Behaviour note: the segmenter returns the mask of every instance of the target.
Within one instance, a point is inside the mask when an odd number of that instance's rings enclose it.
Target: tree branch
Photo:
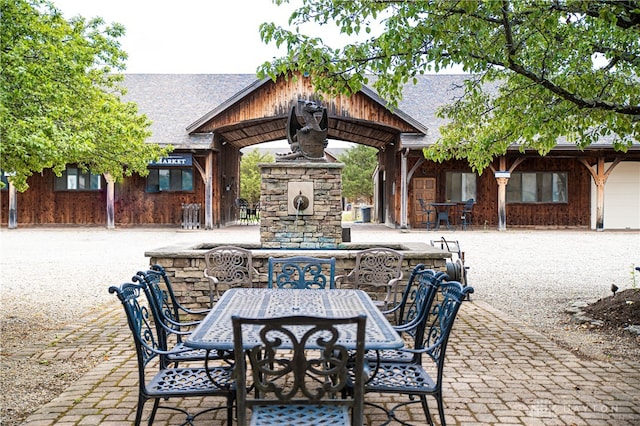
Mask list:
[[[611,13],[617,8],[624,9],[616,14],[616,20],[614,24],[619,27],[625,29],[631,29],[635,27],[640,28],[640,2],[633,0],[610,0],[592,1],[584,2],[588,5],[585,9],[574,4],[567,4],[566,2],[554,1],[551,6],[551,9],[567,13],[578,14],[583,14],[592,18],[603,19],[601,13],[606,7]]]

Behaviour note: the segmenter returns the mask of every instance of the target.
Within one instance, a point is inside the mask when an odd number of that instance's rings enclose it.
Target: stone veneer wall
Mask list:
[[[190,308],[197,309],[204,308],[209,305],[209,282],[203,273],[205,267],[204,254],[207,249],[188,247],[168,247],[149,251],[145,253],[151,264],[159,264],[165,269],[172,283],[176,295],[182,304]],[[336,257],[336,276],[348,274],[355,266],[355,257],[358,250],[373,247],[346,243],[347,249],[333,251],[329,250],[304,253],[304,250],[290,252],[273,250],[252,249],[253,265],[260,275],[254,278],[255,287],[266,287],[268,264],[268,256],[285,257],[305,254],[320,257]],[[437,271],[446,271],[446,260],[451,258],[451,254],[423,243],[406,243],[399,247],[391,247],[403,251],[403,278],[400,284],[401,288],[406,284],[413,269],[417,264],[422,264]],[[227,289],[223,286],[219,288],[221,292]]]
[[[335,248],[342,242],[341,209],[341,171],[344,165],[340,163],[297,162],[286,162],[264,163],[259,165],[262,179],[260,209],[260,240],[263,249],[312,249]],[[314,214],[297,216],[288,214],[288,182],[313,182],[313,195]]]

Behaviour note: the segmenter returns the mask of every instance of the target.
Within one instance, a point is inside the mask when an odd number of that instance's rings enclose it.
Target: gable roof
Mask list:
[[[211,145],[211,133],[199,131],[206,122],[219,115],[248,95],[271,81],[270,79],[258,80],[254,74],[125,74],[124,85],[128,90],[125,100],[137,102],[140,112],[146,114],[152,122],[150,141],[163,145],[171,144],[184,149],[195,148],[206,149]],[[427,135],[429,141],[437,128],[430,123],[435,117],[435,109],[444,100],[431,97],[427,103],[421,102],[425,97],[419,94],[420,90],[439,87],[441,81],[447,85],[451,81],[462,82],[461,76],[451,76],[429,75],[419,79],[420,85],[407,88],[413,93],[411,97],[407,96],[391,113],[413,130],[402,136],[411,134],[421,140]],[[365,87],[360,91],[369,101],[386,109],[388,105],[371,88]],[[439,89],[434,95],[447,94],[446,90]],[[361,123],[366,120],[352,120]],[[417,101],[411,98],[417,96]]]
[[[258,80],[254,74],[125,74],[124,85],[128,91],[123,100],[137,102],[140,112],[146,114],[152,122],[150,142],[166,145],[170,144],[180,149],[210,149],[213,135],[209,132],[199,132],[194,130],[272,80]],[[419,149],[434,143],[440,137],[439,128],[449,121],[436,116],[437,108],[454,101],[464,93],[463,84],[466,74],[432,74],[417,76],[417,84],[410,83],[405,86],[402,99],[393,113],[400,120],[416,131],[400,133],[402,145],[411,149]],[[386,108],[387,104],[370,87],[364,87],[359,93],[374,104]],[[605,138],[587,149],[612,149],[610,138]],[[554,150],[579,149],[573,144],[565,143],[563,138]],[[287,139],[284,135],[284,114],[275,125],[283,134],[282,139]],[[630,150],[640,150],[640,143],[634,143]],[[368,123],[369,127],[377,125],[373,120]],[[356,124],[365,120],[351,120]]]
[[[125,74],[124,86],[128,89],[124,99],[138,103],[140,113],[145,113],[152,122],[151,128],[152,134],[150,141],[162,145],[170,144],[184,148],[197,148],[206,149],[211,145],[211,137],[207,135],[189,135],[185,128],[196,119],[206,114],[214,106],[220,105],[240,90],[255,81],[256,77],[252,74]]]

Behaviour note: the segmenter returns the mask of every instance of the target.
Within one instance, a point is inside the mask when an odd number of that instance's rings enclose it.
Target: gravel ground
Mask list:
[[[60,361],[57,365],[41,365],[29,360],[29,354],[39,346],[50,344],[57,330],[82,314],[114,301],[106,288],[130,279],[133,274],[147,265],[146,250],[182,242],[217,242],[232,243],[259,242],[258,226],[247,226],[208,231],[178,231],[164,228],[107,230],[100,228],[30,228],[0,231],[0,323],[2,335],[0,341],[0,425],[17,425],[27,414],[54,397],[99,360],[89,358],[79,362]],[[446,231],[439,233],[420,231],[403,232],[378,226],[353,224],[351,241],[381,244],[405,241],[429,242],[442,236],[459,242],[466,255],[469,284],[476,288],[472,299],[485,301],[523,321],[561,345],[582,356],[600,359],[640,359],[640,339],[627,333],[600,332],[597,328],[574,324],[565,311],[574,301],[593,301],[609,295],[612,283],[622,290],[640,285],[640,274],[633,275],[633,265],[640,265],[640,233],[635,231],[607,232],[557,230],[461,231]]]

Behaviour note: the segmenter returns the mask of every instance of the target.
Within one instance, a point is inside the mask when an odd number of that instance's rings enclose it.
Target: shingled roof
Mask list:
[[[138,103],[140,112],[146,114],[152,121],[151,129],[153,134],[150,141],[163,145],[171,144],[181,148],[207,149],[212,139],[206,135],[188,134],[186,128],[256,82],[257,78],[254,74],[126,74],[124,84],[129,91],[124,99]],[[435,141],[439,135],[438,128],[445,121],[435,116],[436,108],[450,102],[460,90],[453,90],[461,85],[465,75],[425,75],[418,77],[418,85],[409,84],[405,89],[405,96],[398,106],[398,114],[424,128],[428,129],[426,137],[408,136],[402,143],[423,145]],[[364,89],[369,95],[375,95],[375,91],[368,87]]]
[[[153,134],[149,141],[164,145],[172,144],[176,147],[208,149],[212,138],[201,135],[190,136],[186,131],[186,127],[218,105],[222,103],[239,91],[256,80],[256,76],[252,74],[126,74],[124,84],[128,90],[125,100],[137,102],[140,112],[146,114],[152,121],[151,130]]]

